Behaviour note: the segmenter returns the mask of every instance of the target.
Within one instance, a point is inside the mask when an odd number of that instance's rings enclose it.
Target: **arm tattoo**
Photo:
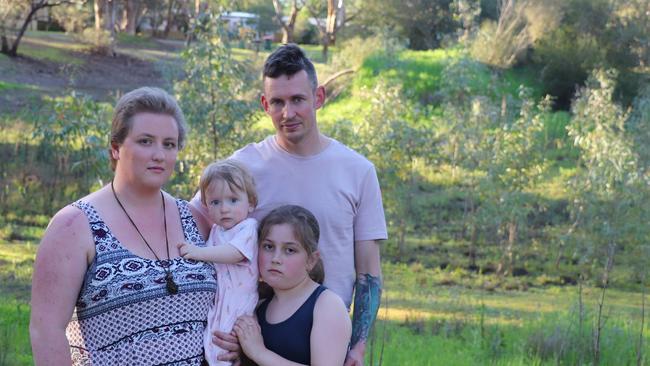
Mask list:
[[[380,277],[376,277],[369,274],[359,274],[355,287],[354,308],[353,312],[352,327],[351,347],[354,347],[357,343],[361,341],[365,342],[368,338],[370,330],[376,318],[380,303],[381,294],[382,290]]]

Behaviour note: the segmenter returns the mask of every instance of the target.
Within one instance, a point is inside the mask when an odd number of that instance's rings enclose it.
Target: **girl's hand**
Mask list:
[[[237,336],[240,344],[245,354],[251,358],[256,355],[266,350],[263,340],[260,327],[255,317],[251,316],[240,316],[236,322],[233,329]]]

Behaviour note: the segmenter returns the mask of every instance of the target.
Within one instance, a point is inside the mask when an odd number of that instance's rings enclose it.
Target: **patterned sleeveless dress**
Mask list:
[[[203,335],[207,322],[208,311],[214,300],[217,287],[216,275],[213,264],[176,258],[159,261],[136,256],[121,245],[92,206],[81,200],[72,205],[83,211],[88,218],[96,249],[95,259],[87,270],[72,318],[67,327],[66,335],[71,346],[72,365],[200,365],[203,360]],[[176,200],[186,241],[199,246],[205,245],[185,200]],[[171,295],[166,291],[165,272],[161,266],[168,266],[179,289],[177,294]]]

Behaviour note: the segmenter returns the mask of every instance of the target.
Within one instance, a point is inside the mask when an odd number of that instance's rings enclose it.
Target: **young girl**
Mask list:
[[[240,317],[235,324],[234,329],[245,355],[259,365],[289,365],[304,364],[343,366],[351,333],[351,323],[346,307],[338,296],[321,285],[324,276],[322,263],[317,250],[319,228],[316,218],[307,210],[299,206],[287,205],[273,210],[261,222],[259,232],[259,254],[258,261],[260,277],[272,291],[256,310],[257,320],[250,316]]]
[[[178,244],[180,253],[184,258],[200,261],[213,262],[216,268],[218,289],[214,303],[208,313],[208,322],[204,338],[205,357],[210,365],[230,365],[230,362],[217,361],[217,357],[223,350],[212,343],[212,332],[218,330],[227,333],[231,331],[236,320],[240,315],[252,315],[258,300],[257,289],[258,276],[257,261],[257,220],[248,217],[257,204],[257,198],[252,177],[241,164],[233,160],[225,160],[210,164],[204,171],[200,180],[200,187],[202,203],[207,206],[209,216],[214,224],[205,247],[199,247],[185,243]]]

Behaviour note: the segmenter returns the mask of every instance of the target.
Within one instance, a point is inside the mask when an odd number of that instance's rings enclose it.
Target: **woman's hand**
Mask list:
[[[233,329],[237,336],[243,350],[246,355],[252,358],[253,356],[261,353],[266,350],[263,340],[259,324],[256,318],[252,316],[240,316],[236,322]]]

